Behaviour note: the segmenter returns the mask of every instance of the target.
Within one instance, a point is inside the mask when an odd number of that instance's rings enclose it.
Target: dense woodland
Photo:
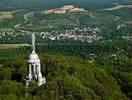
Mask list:
[[[21,48],[17,49],[1,49],[0,52],[0,57],[1,55],[0,62],[1,65],[0,70],[0,98],[3,100],[16,100],[21,99],[19,100],[31,99],[35,100],[37,99],[42,100],[46,99],[51,100],[90,100],[118,100],[116,99],[125,100],[129,100],[132,96],[132,92],[131,94],[132,88],[132,68],[131,70],[132,62],[132,55],[128,55],[129,52],[117,55],[117,62],[114,58],[103,55],[101,56],[95,57],[93,62],[91,57],[84,58],[84,56],[69,56],[68,57],[68,53],[64,53],[67,54],[67,56],[64,56],[59,53],[53,53],[53,52],[49,54],[38,51],[41,60],[42,70],[43,75],[45,76],[47,80],[47,84],[40,86],[42,87],[37,87],[37,86],[36,82],[32,82],[29,87],[30,88],[26,89],[24,83],[24,79],[27,74],[28,67],[27,66],[27,60],[29,55],[30,49],[26,47],[25,49]],[[62,51],[65,52],[67,51]]]

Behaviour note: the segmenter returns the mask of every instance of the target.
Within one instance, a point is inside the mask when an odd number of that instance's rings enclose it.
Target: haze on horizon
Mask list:
[[[51,8],[57,7],[67,4],[71,4],[83,7],[91,6],[90,7],[98,5],[96,6],[107,5],[114,3],[119,2],[125,1],[123,0],[53,0],[55,1],[51,0],[0,0],[0,7],[1,9],[10,8],[33,8],[42,7],[46,9]]]

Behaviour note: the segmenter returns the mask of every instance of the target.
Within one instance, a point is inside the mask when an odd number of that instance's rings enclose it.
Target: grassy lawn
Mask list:
[[[13,14],[17,12],[22,11],[23,10],[16,10],[12,11],[1,11],[0,14],[0,19],[12,19],[13,18]]]
[[[13,48],[17,48],[25,46],[29,46],[29,44],[0,44],[0,49],[6,49]]]

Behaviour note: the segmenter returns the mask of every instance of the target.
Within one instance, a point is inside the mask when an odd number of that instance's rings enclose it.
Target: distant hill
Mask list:
[[[92,3],[93,8],[96,4],[96,6],[99,5],[106,4],[110,4],[114,2],[119,2],[124,0],[1,0],[0,2],[0,6],[1,10],[3,8],[31,8],[29,9],[33,8],[32,9],[36,8],[40,7],[38,8],[42,7],[46,9],[51,8],[52,8],[64,5],[65,4],[72,4],[80,6],[84,6],[85,8],[85,5],[90,6],[91,6]]]

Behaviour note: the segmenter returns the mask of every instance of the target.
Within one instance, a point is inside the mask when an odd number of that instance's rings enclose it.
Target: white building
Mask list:
[[[29,67],[27,79],[26,82],[26,84],[29,85],[29,82],[33,80],[36,80],[38,84],[38,86],[40,86],[45,83],[46,83],[46,81],[45,77],[42,77],[41,68],[40,60],[38,55],[36,54],[35,49],[35,36],[36,35],[32,34],[32,52],[29,57],[28,64],[28,69]]]

